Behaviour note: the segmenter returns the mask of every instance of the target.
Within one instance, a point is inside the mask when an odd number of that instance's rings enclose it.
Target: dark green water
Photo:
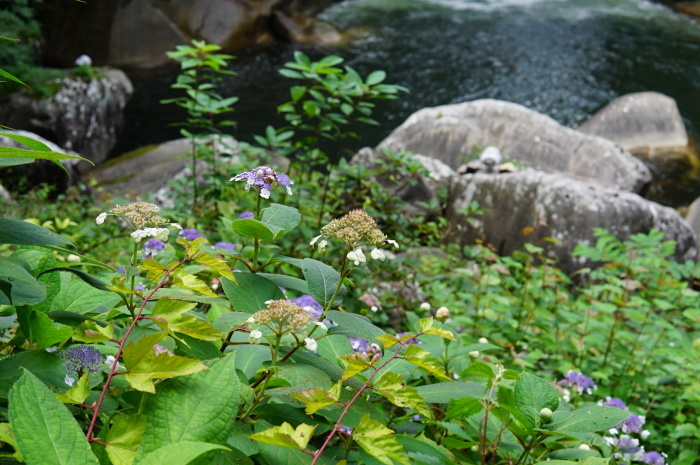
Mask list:
[[[366,128],[356,146],[375,145],[409,115],[420,108],[483,98],[494,98],[515,102],[549,115],[567,126],[575,127],[612,99],[627,93],[654,90],[675,98],[691,136],[700,137],[700,25],[655,4],[640,0],[349,0],[328,9],[323,18],[343,28],[362,28],[368,34],[341,48],[283,45],[242,53],[231,67],[239,74],[223,83],[223,94],[240,96],[234,117],[238,123],[233,135],[248,142],[268,124],[283,125],[275,107],[286,100],[290,81],[278,75],[277,70],[299,48],[316,59],[328,54],[340,55],[362,74],[378,68],[388,72],[388,81],[406,86],[412,93],[378,108],[377,117],[382,126]],[[175,67],[130,73],[137,91],[127,110],[127,128],[115,153],[178,137],[178,129],[167,125],[183,117],[176,109],[158,105],[159,100],[174,95],[168,88],[178,71]],[[658,173],[660,180],[651,197],[668,205],[685,205],[700,195],[700,179],[689,179],[684,172]]]

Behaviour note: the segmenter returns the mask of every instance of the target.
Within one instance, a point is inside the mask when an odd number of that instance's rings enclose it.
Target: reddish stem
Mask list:
[[[163,287],[170,274],[190,259],[185,258],[174,267],[166,272],[160,284],[153,289],[144,299],[136,315],[133,319],[119,343],[118,350],[115,356],[115,360],[110,368],[110,371],[105,382],[99,398],[93,409],[94,412],[87,432],[86,437],[89,442],[95,442],[103,444],[93,438],[94,430],[101,406],[107,394],[112,378],[118,374],[118,361],[122,354],[129,336],[135,327],[138,320],[142,319],[141,314],[149,300],[154,295],[156,291]]]

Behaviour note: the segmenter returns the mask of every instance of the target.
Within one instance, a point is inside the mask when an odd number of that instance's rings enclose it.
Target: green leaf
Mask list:
[[[264,431],[253,434],[250,438],[259,442],[295,449],[305,449],[310,439],[312,438],[315,427],[310,425],[302,424],[295,429],[289,423],[285,422],[282,425],[274,427]]]
[[[291,393],[290,396],[306,404],[306,408],[305,410],[308,415],[312,415],[323,407],[336,403],[339,399],[342,382],[338,381],[331,389],[327,390],[321,387],[317,387],[296,393]]]
[[[49,311],[68,311],[80,314],[84,314],[89,313],[99,307],[104,306],[110,308],[118,304],[121,300],[119,296],[113,291],[101,291],[79,279],[69,279],[71,275],[66,275],[62,274],[61,288],[51,304]]]
[[[278,227],[272,224],[267,224],[249,217],[248,219],[244,219],[234,220],[232,223],[232,229],[237,233],[243,237],[254,239],[257,238],[262,241],[272,241],[281,238],[284,234],[284,229]]]
[[[452,399],[460,399],[466,397],[480,399],[484,396],[486,389],[483,385],[471,382],[448,382],[419,386],[415,388],[424,399],[429,403],[447,403]]]
[[[339,357],[348,364],[347,365],[344,371],[342,376],[342,380],[348,379],[364,371],[371,366],[369,361],[365,355],[358,353],[352,353]]]
[[[0,132],[0,136],[3,136],[11,139],[33,150],[37,151],[52,152],[51,148],[39,141],[19,134],[13,133],[8,133]]]
[[[381,70],[376,70],[369,74],[369,75],[366,80],[366,84],[372,86],[380,83],[384,81],[386,77],[386,72],[385,72]]]
[[[324,308],[327,308],[338,284],[340,280],[340,274],[335,270],[329,266],[319,261],[313,259],[305,258],[301,264],[302,271],[308,284],[309,292]],[[336,305],[340,304],[346,291],[343,286],[332,304]]]
[[[466,419],[480,412],[483,408],[483,404],[477,399],[466,397],[463,398],[450,400],[446,415],[446,419],[450,419],[454,418],[461,419]]]
[[[104,291],[109,291],[106,283],[95,277],[81,270],[75,268],[69,267],[56,267],[42,271],[39,276],[45,275],[43,274],[59,271],[64,271],[72,273],[76,275],[86,283],[95,288]]]
[[[524,371],[516,382],[514,389],[515,405],[516,409],[523,413],[528,422],[524,427],[530,432],[538,423],[540,409],[549,408],[552,412],[556,411],[559,405],[559,396],[557,391],[550,383],[543,379]]]
[[[440,362],[434,358],[428,357],[429,353],[421,348],[417,345],[412,344],[407,346],[406,351],[402,354],[402,358],[407,361],[428,371],[433,374],[444,379],[451,380],[446,374],[444,368]]]
[[[290,289],[298,291],[303,294],[309,294],[309,291],[307,282],[301,279],[290,276],[276,274],[266,273],[257,273],[258,276],[264,277],[270,280],[278,286],[286,289]]]
[[[1,69],[0,70],[0,76],[4,77],[24,86],[29,87],[29,86],[22,81],[17,78],[13,75]]]
[[[0,398],[6,398],[12,386],[23,374],[23,368],[31,372],[45,383],[52,387],[66,386],[64,379],[67,373],[62,359],[54,353],[50,353],[43,350],[31,350],[22,352],[0,361]]]
[[[240,390],[240,383],[235,368],[235,351],[222,358],[212,362],[209,370],[189,376],[169,380],[160,385],[155,401],[147,410],[148,417],[145,432],[137,455],[142,456],[170,444],[176,444],[185,441],[198,441],[224,445],[231,432],[238,410]]]
[[[269,207],[262,210],[262,222],[269,226],[273,226],[277,228],[282,229],[285,234],[297,227],[301,221],[301,215],[297,209],[280,204],[272,203]]]
[[[285,361],[278,364],[278,368],[277,377],[285,380],[294,388],[306,389],[314,387],[320,387],[326,389],[330,388],[333,383],[329,376],[323,370],[311,365],[296,363]]]
[[[9,305],[16,306],[40,304],[46,297],[46,284],[36,279],[25,267],[30,267],[27,263],[20,259],[7,257],[0,257],[0,305]]]
[[[155,394],[155,387],[153,383],[153,379],[182,376],[200,372],[208,368],[197,360],[171,355],[166,352],[156,355],[153,346],[166,338],[166,333],[161,332],[142,337],[137,343],[129,342],[123,353],[123,359],[127,372],[123,377],[137,390]]]
[[[218,449],[228,450],[228,448],[221,445],[203,442],[187,441],[180,442],[166,445],[146,455],[141,461],[137,462],[138,465],[160,465],[164,464],[173,465],[186,465],[192,462],[193,460],[207,452]]]
[[[8,456],[14,458],[18,462],[23,462],[25,461],[19,449],[18,445],[13,434],[9,423],[0,423],[0,442],[3,442],[9,445],[13,448],[15,452],[11,454],[4,452],[0,452],[0,457]]]
[[[332,310],[325,313],[330,320],[339,325],[329,328],[328,334],[341,334],[359,338],[370,342],[374,342],[375,338],[384,334],[383,330],[371,323],[369,319],[361,315]]]
[[[313,366],[320,369],[330,377],[332,381],[336,381],[340,380],[343,374],[343,370],[337,365],[330,362],[315,354],[305,351],[297,351],[292,355],[291,360],[300,363]],[[345,384],[351,386],[356,389],[361,389],[363,384],[357,379],[351,378],[345,381]]]
[[[411,465],[404,448],[397,440],[393,430],[386,427],[377,421],[370,418],[370,415],[365,415],[358,426],[354,430],[352,434],[353,439],[359,444],[362,449],[385,465],[393,465],[393,460],[404,465]]]
[[[114,419],[104,440],[107,443],[106,448],[107,453],[113,465],[132,465],[139,445],[145,429],[146,420],[146,416],[136,413],[129,415],[120,412]]]
[[[21,378],[14,384],[9,394],[9,418],[16,440],[27,463],[34,465],[71,465],[75,464],[100,465],[92,452],[83,432],[72,415],[67,409],[44,384],[29,371],[25,371]]]
[[[31,309],[27,307],[20,307],[17,311],[17,315],[20,326],[25,337],[29,340],[31,344],[36,344],[37,348],[44,349],[53,345],[67,340],[73,334],[73,328],[62,325],[57,325],[48,317],[42,313]]]
[[[164,330],[173,333],[182,333],[194,338],[206,341],[216,341],[221,339],[225,336],[210,325],[210,324],[191,315],[182,315],[196,306],[197,304],[175,301],[165,298],[159,300],[152,311],[151,318],[154,322]]]
[[[284,296],[277,285],[268,279],[258,275],[250,273],[237,273],[236,279],[235,283],[225,278],[222,279],[222,287],[234,310],[250,314],[267,307],[265,302],[269,300],[277,300],[284,299]]]
[[[629,416],[631,412],[613,407],[599,406],[588,406],[576,410],[572,412],[554,412],[551,423],[546,425],[547,429],[551,431],[566,433],[568,432],[591,433],[615,427]]]
[[[56,260],[52,251],[44,247],[34,246],[22,246],[12,254],[11,258],[18,258],[25,261],[29,266],[28,271],[39,281],[46,285],[46,297],[43,301],[33,305],[33,309],[43,313],[47,313],[53,300],[59,292],[61,287],[61,278],[60,274],[39,275],[45,270],[57,266]]]
[[[424,416],[431,419],[433,418],[432,412],[428,407],[425,401],[415,389],[406,385],[401,375],[389,372],[384,374],[374,386],[379,392],[393,404],[402,408],[410,408],[415,410]]]
[[[74,386],[73,386],[64,393],[54,393],[60,401],[64,403],[75,404],[83,404],[90,393],[89,380],[89,373],[84,373]]]

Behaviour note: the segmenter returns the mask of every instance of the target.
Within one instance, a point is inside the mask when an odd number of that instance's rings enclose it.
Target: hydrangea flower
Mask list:
[[[651,465],[665,465],[665,454],[661,454],[656,451],[651,451],[642,455],[641,461],[646,464]]]
[[[586,376],[579,372],[570,371],[565,375],[563,380],[559,381],[559,385],[563,387],[570,387],[575,389],[579,394],[583,394],[584,391],[589,394],[591,394],[593,390],[597,389],[597,387],[592,379]]]
[[[620,430],[624,433],[641,433],[645,422],[645,417],[633,413],[622,422],[616,426],[614,434],[617,434],[617,430]],[[604,406],[608,406],[618,408],[624,410],[630,410],[621,399],[609,397],[601,404]]]
[[[303,295],[295,299],[291,299],[291,301],[301,307],[310,314],[313,319],[318,319],[321,315],[323,308],[312,296],[307,294],[308,295]]]
[[[628,410],[628,408],[621,399],[617,398],[609,397],[607,397],[605,401],[601,403],[602,404],[600,405],[613,407],[624,410]]]
[[[193,241],[198,238],[203,237],[203,236],[197,229],[191,228],[185,228],[187,229],[183,229],[180,233],[179,236],[184,238],[189,241]]]
[[[254,213],[251,211],[245,211],[239,215],[239,219],[247,219],[252,218],[254,217]]]
[[[246,181],[245,189],[248,190],[253,187],[257,190],[262,198],[269,199],[270,193],[273,188],[273,183],[285,188],[287,194],[292,195],[291,185],[294,184],[288,176],[282,173],[278,173],[272,168],[265,166],[259,166],[247,172],[241,173],[230,179],[230,181]]]
[[[305,338],[304,343],[305,341],[305,348],[310,351],[312,352],[316,352],[318,347],[318,344],[316,340],[312,338]]]
[[[409,344],[421,344],[421,340],[420,342],[416,337],[413,337],[405,341]],[[399,338],[401,338],[411,333],[396,333],[396,337]]]
[[[213,247],[215,248],[227,250],[232,252],[235,251],[235,245],[231,243],[223,241],[221,241],[216,243]]]
[[[143,245],[142,249],[144,256],[151,257],[155,256],[159,252],[163,250],[165,246],[164,242],[160,240],[155,238],[151,238]]]
[[[359,338],[349,337],[348,339],[354,351],[367,356],[371,356],[377,353],[380,353],[381,351],[380,347],[374,343],[370,343],[367,341]]]
[[[71,347],[62,352],[59,356],[65,361],[64,365],[68,373],[66,379],[66,384],[73,385],[67,381],[69,377],[75,381],[72,377],[77,377],[86,372],[99,372],[104,370],[104,360],[100,352],[91,346],[83,345]]]

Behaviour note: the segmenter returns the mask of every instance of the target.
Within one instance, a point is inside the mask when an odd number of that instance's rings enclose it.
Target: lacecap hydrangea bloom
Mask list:
[[[164,242],[168,240],[169,234],[169,230],[162,226],[171,225],[181,229],[177,223],[170,223],[165,219],[158,215],[159,207],[153,204],[141,201],[137,201],[126,205],[117,206],[108,212],[104,212],[97,216],[95,221],[99,225],[103,224],[108,215],[112,215],[121,218],[128,226],[134,230],[130,235],[137,244],[143,239],[152,237]]]
[[[193,241],[198,238],[203,237],[203,236],[197,229],[193,228],[185,228],[187,229],[183,229],[180,233],[179,236],[184,238],[189,241]]]
[[[59,356],[65,361],[64,365],[66,369],[67,374],[64,380],[71,387],[79,376],[87,372],[99,372],[106,369],[105,360],[100,352],[90,346],[84,345],[80,345],[71,347],[63,351]]]
[[[266,302],[267,308],[260,310],[252,315],[250,322],[256,324],[263,326],[267,326],[277,334],[287,331],[303,331],[312,320],[311,315],[295,303],[288,300],[271,300]]]
[[[566,373],[563,380],[559,381],[559,385],[563,387],[569,387],[575,389],[580,394],[587,393],[591,395],[593,390],[597,389],[595,382],[590,378],[579,372],[575,372],[570,370],[570,371]]]
[[[230,179],[230,181],[246,181],[245,189],[248,190],[252,187],[257,191],[262,198],[269,199],[270,193],[272,189],[278,186],[284,187],[288,195],[292,195],[291,185],[295,183],[285,174],[276,172],[275,170],[267,166],[259,166],[249,171],[241,173]]]

